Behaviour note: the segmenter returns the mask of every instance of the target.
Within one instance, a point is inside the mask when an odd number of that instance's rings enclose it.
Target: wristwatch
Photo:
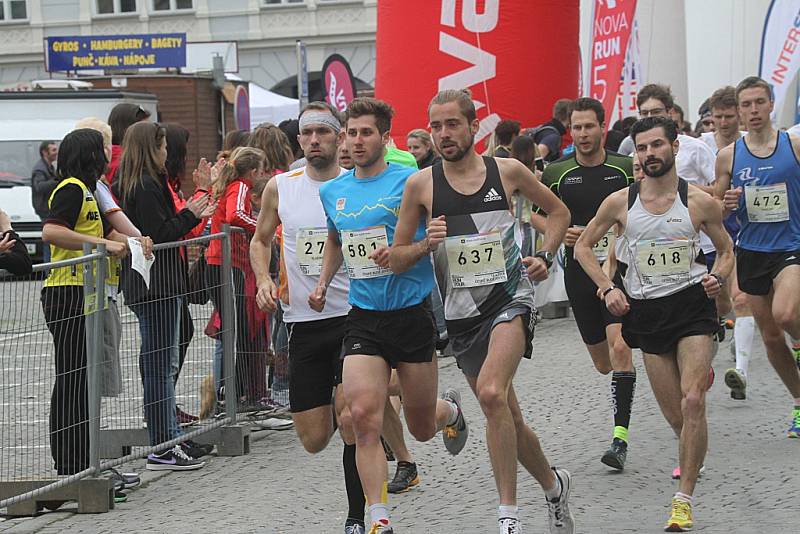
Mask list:
[[[725,278],[721,275],[717,273],[712,272],[711,274],[710,272],[710,276],[715,278],[718,282],[720,286],[723,286],[725,282]]]
[[[554,254],[551,252],[542,250],[535,253],[534,257],[542,259],[545,262],[547,269],[550,269],[553,263],[554,259]]]

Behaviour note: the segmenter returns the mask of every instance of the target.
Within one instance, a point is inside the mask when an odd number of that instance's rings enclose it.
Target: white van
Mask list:
[[[44,139],[58,142],[71,131],[80,119],[92,116],[106,121],[111,110],[116,104],[124,102],[134,103],[149,111],[153,120],[157,119],[157,98],[153,94],[115,90],[93,90],[90,83],[61,80],[47,80],[42,82],[32,82],[36,90],[20,92],[0,92],[0,203],[0,207],[9,214],[13,228],[26,243],[29,253],[36,263],[41,261],[44,247],[41,238],[42,223],[32,207],[30,182],[32,168],[39,159],[39,145]]]

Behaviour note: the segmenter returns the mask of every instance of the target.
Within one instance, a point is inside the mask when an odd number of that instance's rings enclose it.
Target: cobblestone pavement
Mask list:
[[[537,429],[551,463],[571,470],[574,478],[571,504],[579,533],[660,532],[667,515],[670,498],[678,486],[669,477],[678,460],[676,441],[656,406],[638,354],[636,363],[640,378],[634,407],[628,465],[623,473],[612,472],[598,461],[610,439],[612,427],[608,378],[595,372],[571,319],[557,319],[541,324],[536,338],[534,360],[522,362],[515,384],[526,419]],[[304,453],[293,431],[271,432],[253,444],[250,456],[230,458],[212,457],[205,469],[191,473],[145,473],[145,483],[110,513],[90,516],[74,514],[74,507],[28,519],[0,519],[0,532],[140,533],[257,533],[280,534],[341,532],[346,507],[341,472],[341,444],[336,439],[324,453],[314,456]],[[733,362],[725,341],[714,363],[718,379],[708,398],[710,446],[706,472],[696,489],[695,531],[709,533],[772,533],[796,531],[800,484],[791,469],[798,467],[800,441],[785,438],[792,402],[766,360],[762,343],[756,340],[747,401],[732,401],[720,377]],[[465,411],[472,425],[468,447],[455,459],[445,453],[439,436],[424,444],[408,442],[421,471],[422,484],[405,495],[391,496],[392,517],[398,533],[442,533],[479,534],[496,532],[496,494],[486,451],[482,416],[452,358],[440,360],[440,389],[456,384],[464,392]],[[519,472],[519,502],[526,533],[547,533],[543,494],[528,473]],[[132,466],[143,471],[143,460]]]

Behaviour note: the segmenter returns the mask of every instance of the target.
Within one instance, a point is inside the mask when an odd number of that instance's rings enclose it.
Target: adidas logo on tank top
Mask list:
[[[487,192],[483,200],[484,203],[502,200],[502,198],[493,187]]]

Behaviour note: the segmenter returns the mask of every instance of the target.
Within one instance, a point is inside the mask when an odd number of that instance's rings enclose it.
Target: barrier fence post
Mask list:
[[[236,380],[235,351],[236,338],[235,331],[235,314],[236,306],[234,294],[232,273],[231,230],[230,226],[226,224],[222,229],[224,235],[222,239],[222,264],[220,284],[221,288],[222,307],[226,311],[220,312],[221,317],[223,352],[223,374],[225,381],[225,411],[232,424],[237,424],[237,408],[238,396]]]
[[[87,383],[89,426],[89,465],[93,470],[96,477],[100,472],[100,417],[101,403],[100,370],[104,360],[104,348],[103,344],[104,328],[104,311],[107,306],[105,290],[106,274],[108,262],[105,244],[99,244],[96,250],[104,256],[95,261],[97,266],[94,272],[94,283],[91,289],[95,296],[90,300],[86,300],[87,325],[92,324],[92,331],[87,333],[87,366]]]

